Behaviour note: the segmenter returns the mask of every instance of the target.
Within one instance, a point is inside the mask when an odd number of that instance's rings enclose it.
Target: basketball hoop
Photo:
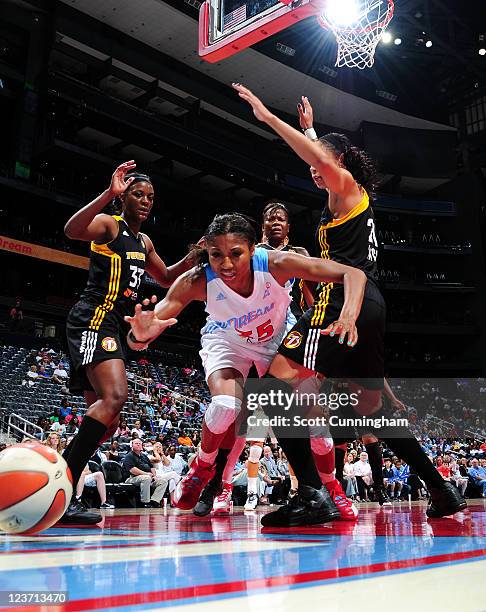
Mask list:
[[[318,17],[319,24],[324,28],[332,30],[336,37],[338,48],[335,66],[364,69],[372,66],[374,62],[374,56],[376,48],[393,15],[394,9],[394,0],[363,0],[361,12],[352,24],[344,26],[330,20],[325,13]]]

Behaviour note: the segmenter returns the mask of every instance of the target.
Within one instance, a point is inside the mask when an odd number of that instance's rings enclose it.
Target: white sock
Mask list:
[[[248,477],[248,480],[247,491],[248,495],[252,494],[250,493],[257,494],[257,485],[258,477]]]

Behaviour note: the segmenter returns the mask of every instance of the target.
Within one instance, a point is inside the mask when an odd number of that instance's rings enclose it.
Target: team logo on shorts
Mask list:
[[[104,350],[108,352],[113,352],[117,350],[118,346],[116,340],[112,337],[106,337],[102,340],[101,345]]]
[[[300,332],[296,331],[291,331],[287,336],[284,341],[283,343],[286,348],[290,349],[294,349],[299,347],[302,341],[303,336]]]

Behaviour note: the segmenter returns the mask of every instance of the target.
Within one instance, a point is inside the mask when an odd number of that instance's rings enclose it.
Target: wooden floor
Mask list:
[[[37,536],[23,537],[0,535],[0,571],[1,611],[14,608],[6,600],[10,591],[67,591],[69,600],[61,606],[18,606],[15,610],[152,610],[172,608],[202,612],[239,611],[266,612],[322,610],[397,611],[486,611],[486,501],[470,499],[468,511],[447,519],[426,520],[424,502],[404,503],[382,508],[375,504],[361,504],[358,523],[335,522],[316,528],[265,531],[260,526],[261,511],[246,513],[237,508],[231,516],[198,518],[191,513],[174,510],[117,510],[104,512],[104,523],[97,528],[82,529],[54,527]]]

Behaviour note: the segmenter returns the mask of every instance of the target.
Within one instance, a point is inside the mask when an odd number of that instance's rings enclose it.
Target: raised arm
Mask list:
[[[192,257],[189,252],[185,257],[175,264],[167,267],[156,251],[150,238],[144,234],[144,239],[147,247],[146,270],[156,281],[159,285],[165,288],[170,287],[179,276],[193,267]]]
[[[177,322],[176,316],[191,302],[197,300],[202,301],[206,300],[206,283],[204,275],[195,269],[191,269],[176,280],[169,290],[165,298],[156,305],[154,310],[144,309],[156,303],[156,297],[144,300],[143,305],[136,304],[134,317],[126,316],[125,320],[131,325],[131,330],[128,335],[128,345],[135,350],[143,350],[167,328]]]
[[[238,83],[233,83],[233,87],[238,93],[241,98],[250,104],[257,119],[269,125],[296,153],[304,161],[315,168],[323,178],[328,188],[339,195],[346,195],[356,188],[356,184],[352,175],[345,168],[340,165],[333,154],[329,152],[317,141],[312,141],[269,111],[257,96],[244,86]]]
[[[296,277],[311,281],[324,282],[336,282],[344,285],[344,303],[338,321],[330,325],[325,331],[331,335],[340,332],[339,341],[344,343],[344,338],[348,333],[348,345],[353,347],[357,340],[357,333],[355,324],[360,312],[367,280],[366,275],[361,270],[329,260],[308,257],[288,252],[276,251],[268,253],[269,261],[269,270],[279,283],[284,284],[288,279]]]
[[[108,242],[112,240],[116,237],[118,229],[117,223],[111,216],[104,214],[99,214],[114,198],[122,194],[133,181],[133,178],[125,179],[126,174],[135,168],[136,164],[133,159],[118,166],[113,174],[109,187],[101,194],[91,202],[76,213],[69,219],[64,228],[65,235],[71,239],[87,241]]]

